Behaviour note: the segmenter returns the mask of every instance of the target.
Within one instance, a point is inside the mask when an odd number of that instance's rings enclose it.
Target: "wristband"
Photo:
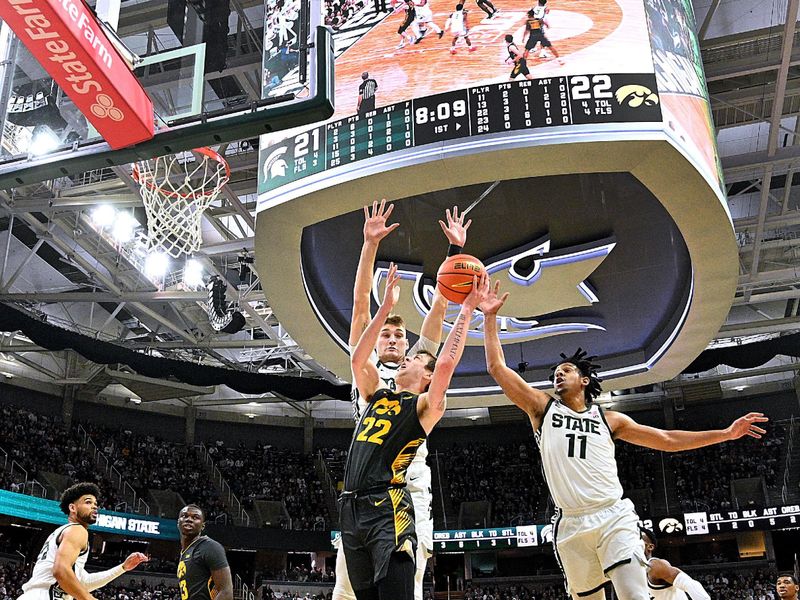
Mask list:
[[[463,247],[455,245],[456,244],[450,244],[448,248],[447,256],[448,258],[454,256],[463,252]]]

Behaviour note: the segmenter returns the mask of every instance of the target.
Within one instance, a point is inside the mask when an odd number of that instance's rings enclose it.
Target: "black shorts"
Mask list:
[[[398,34],[403,34],[413,22],[415,18],[406,18],[406,19],[403,23],[399,28],[398,30]]]
[[[515,64],[509,77],[513,79],[520,75],[528,76],[530,72],[527,66],[527,62],[525,58],[521,57]]]
[[[344,550],[349,578],[353,590],[363,590],[373,586],[386,576],[392,554],[399,551],[407,551],[415,561],[417,539],[415,530],[414,511],[409,492],[402,488],[355,497],[344,497],[340,498],[340,526],[342,534],[342,546]]]
[[[548,47],[552,46],[551,42],[546,37],[541,29],[532,30],[531,31],[525,46],[526,50],[530,50],[534,49],[537,43],[541,43],[542,47]]]

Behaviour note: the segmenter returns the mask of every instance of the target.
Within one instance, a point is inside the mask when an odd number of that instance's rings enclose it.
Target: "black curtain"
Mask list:
[[[252,394],[274,392],[295,400],[305,400],[320,395],[346,401],[350,399],[350,386],[333,384],[325,380],[245,372],[210,366],[198,365],[190,362],[149,356],[114,343],[102,341],[49,324],[4,304],[0,304],[0,331],[11,332],[20,331],[38,345],[53,351],[74,350],[87,359],[98,364],[125,364],[137,373],[149,377],[165,379],[172,378],[185,383],[198,386],[225,385],[241,393]]]
[[[722,364],[741,369],[758,367],[768,362],[777,355],[782,355],[794,357],[800,357],[800,332],[767,340],[717,349],[706,350],[682,372],[691,374],[706,371]]]

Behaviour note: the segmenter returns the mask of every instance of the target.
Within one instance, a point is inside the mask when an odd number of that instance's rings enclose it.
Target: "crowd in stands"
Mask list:
[[[113,509],[121,502],[114,487],[108,479],[97,469],[92,460],[81,447],[81,441],[76,429],[69,429],[54,418],[19,408],[7,406],[0,406],[0,420],[3,424],[3,436],[0,445],[8,454],[9,461],[14,460],[28,472],[28,478],[43,479],[40,472],[52,472],[65,475],[73,481],[92,481],[98,483],[102,491],[102,496],[99,500],[101,508]],[[3,486],[10,490],[23,492],[24,481],[18,473],[13,476],[6,475],[2,481]]]
[[[709,446],[698,450],[673,454],[669,456],[670,464],[675,477],[675,490],[678,501],[682,510],[704,509],[717,507],[722,509],[733,508],[730,482],[735,479],[740,479],[763,476],[767,487],[774,487],[783,468],[779,463],[785,432],[784,427],[778,423],[770,427],[766,436],[760,440],[747,437],[733,442]]]
[[[209,447],[209,452],[223,476],[246,508],[251,508],[255,500],[283,501],[290,518],[292,529],[299,530],[324,529],[335,522],[328,513],[325,494],[315,469],[315,456],[278,448],[265,444],[249,450],[242,444],[234,448],[226,446],[223,442],[218,441]]]
[[[330,0],[326,1],[326,9],[325,24],[330,27],[336,32],[340,29],[356,14],[365,8],[366,4],[365,0]]]
[[[161,580],[158,585],[153,586],[143,579],[139,580],[132,579],[127,583],[112,582],[102,588],[95,590],[92,594],[96,600],[179,600],[180,596],[177,586],[177,582],[173,580]],[[0,562],[0,600],[16,600],[22,593],[22,585],[28,580],[32,566],[15,561]],[[96,570],[89,566],[89,572]]]
[[[131,485],[140,497],[148,498],[148,489],[170,490],[179,494],[184,502],[198,504],[205,510],[207,521],[214,521],[221,515],[226,514],[227,508],[212,484],[203,465],[193,448],[160,439],[150,435],[138,435],[127,429],[116,429],[87,424],[85,428],[96,445],[107,456],[126,482]],[[178,515],[163,515],[170,518]]]
[[[305,583],[326,583],[335,581],[335,573],[333,569],[329,568],[309,568],[304,565],[300,565],[289,569],[285,569],[278,572],[262,571],[257,577],[257,581],[293,581]]]
[[[534,584],[480,585],[475,585],[468,583],[464,591],[464,600],[561,600],[566,597],[563,585]]]
[[[778,597],[775,593],[776,571],[755,570],[753,571],[743,571],[709,574],[695,574],[694,577],[701,582],[711,597],[717,600],[771,600]]]
[[[510,524],[531,524],[536,522],[540,501],[547,499],[538,452],[529,444],[490,445],[477,443],[466,446],[455,445],[439,453],[438,463],[442,469],[442,477],[449,485],[449,495],[457,511],[460,502],[487,500],[491,502],[491,525]]]

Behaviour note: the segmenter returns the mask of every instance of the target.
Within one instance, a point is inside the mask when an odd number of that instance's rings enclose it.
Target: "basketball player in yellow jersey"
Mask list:
[[[674,452],[694,449],[741,438],[746,435],[759,439],[765,431],[756,424],[769,421],[762,413],[752,412],[738,419],[724,430],[704,431],[667,431],[639,424],[625,414],[604,410],[592,401],[602,392],[596,366],[580,348],[572,357],[562,356],[563,360],[553,370],[555,398],[532,387],[506,364],[498,333],[496,318],[508,296],[498,297],[499,288],[497,284],[480,307],[484,314],[485,351],[488,371],[511,401],[527,413],[535,434],[549,491],[557,508],[553,529],[554,551],[565,576],[568,590],[574,600],[605,600],[604,586],[610,579],[620,600],[649,600],[646,571],[647,564],[633,503],[628,499],[622,499],[623,491],[618,478],[614,442],[620,440],[661,451]]]

